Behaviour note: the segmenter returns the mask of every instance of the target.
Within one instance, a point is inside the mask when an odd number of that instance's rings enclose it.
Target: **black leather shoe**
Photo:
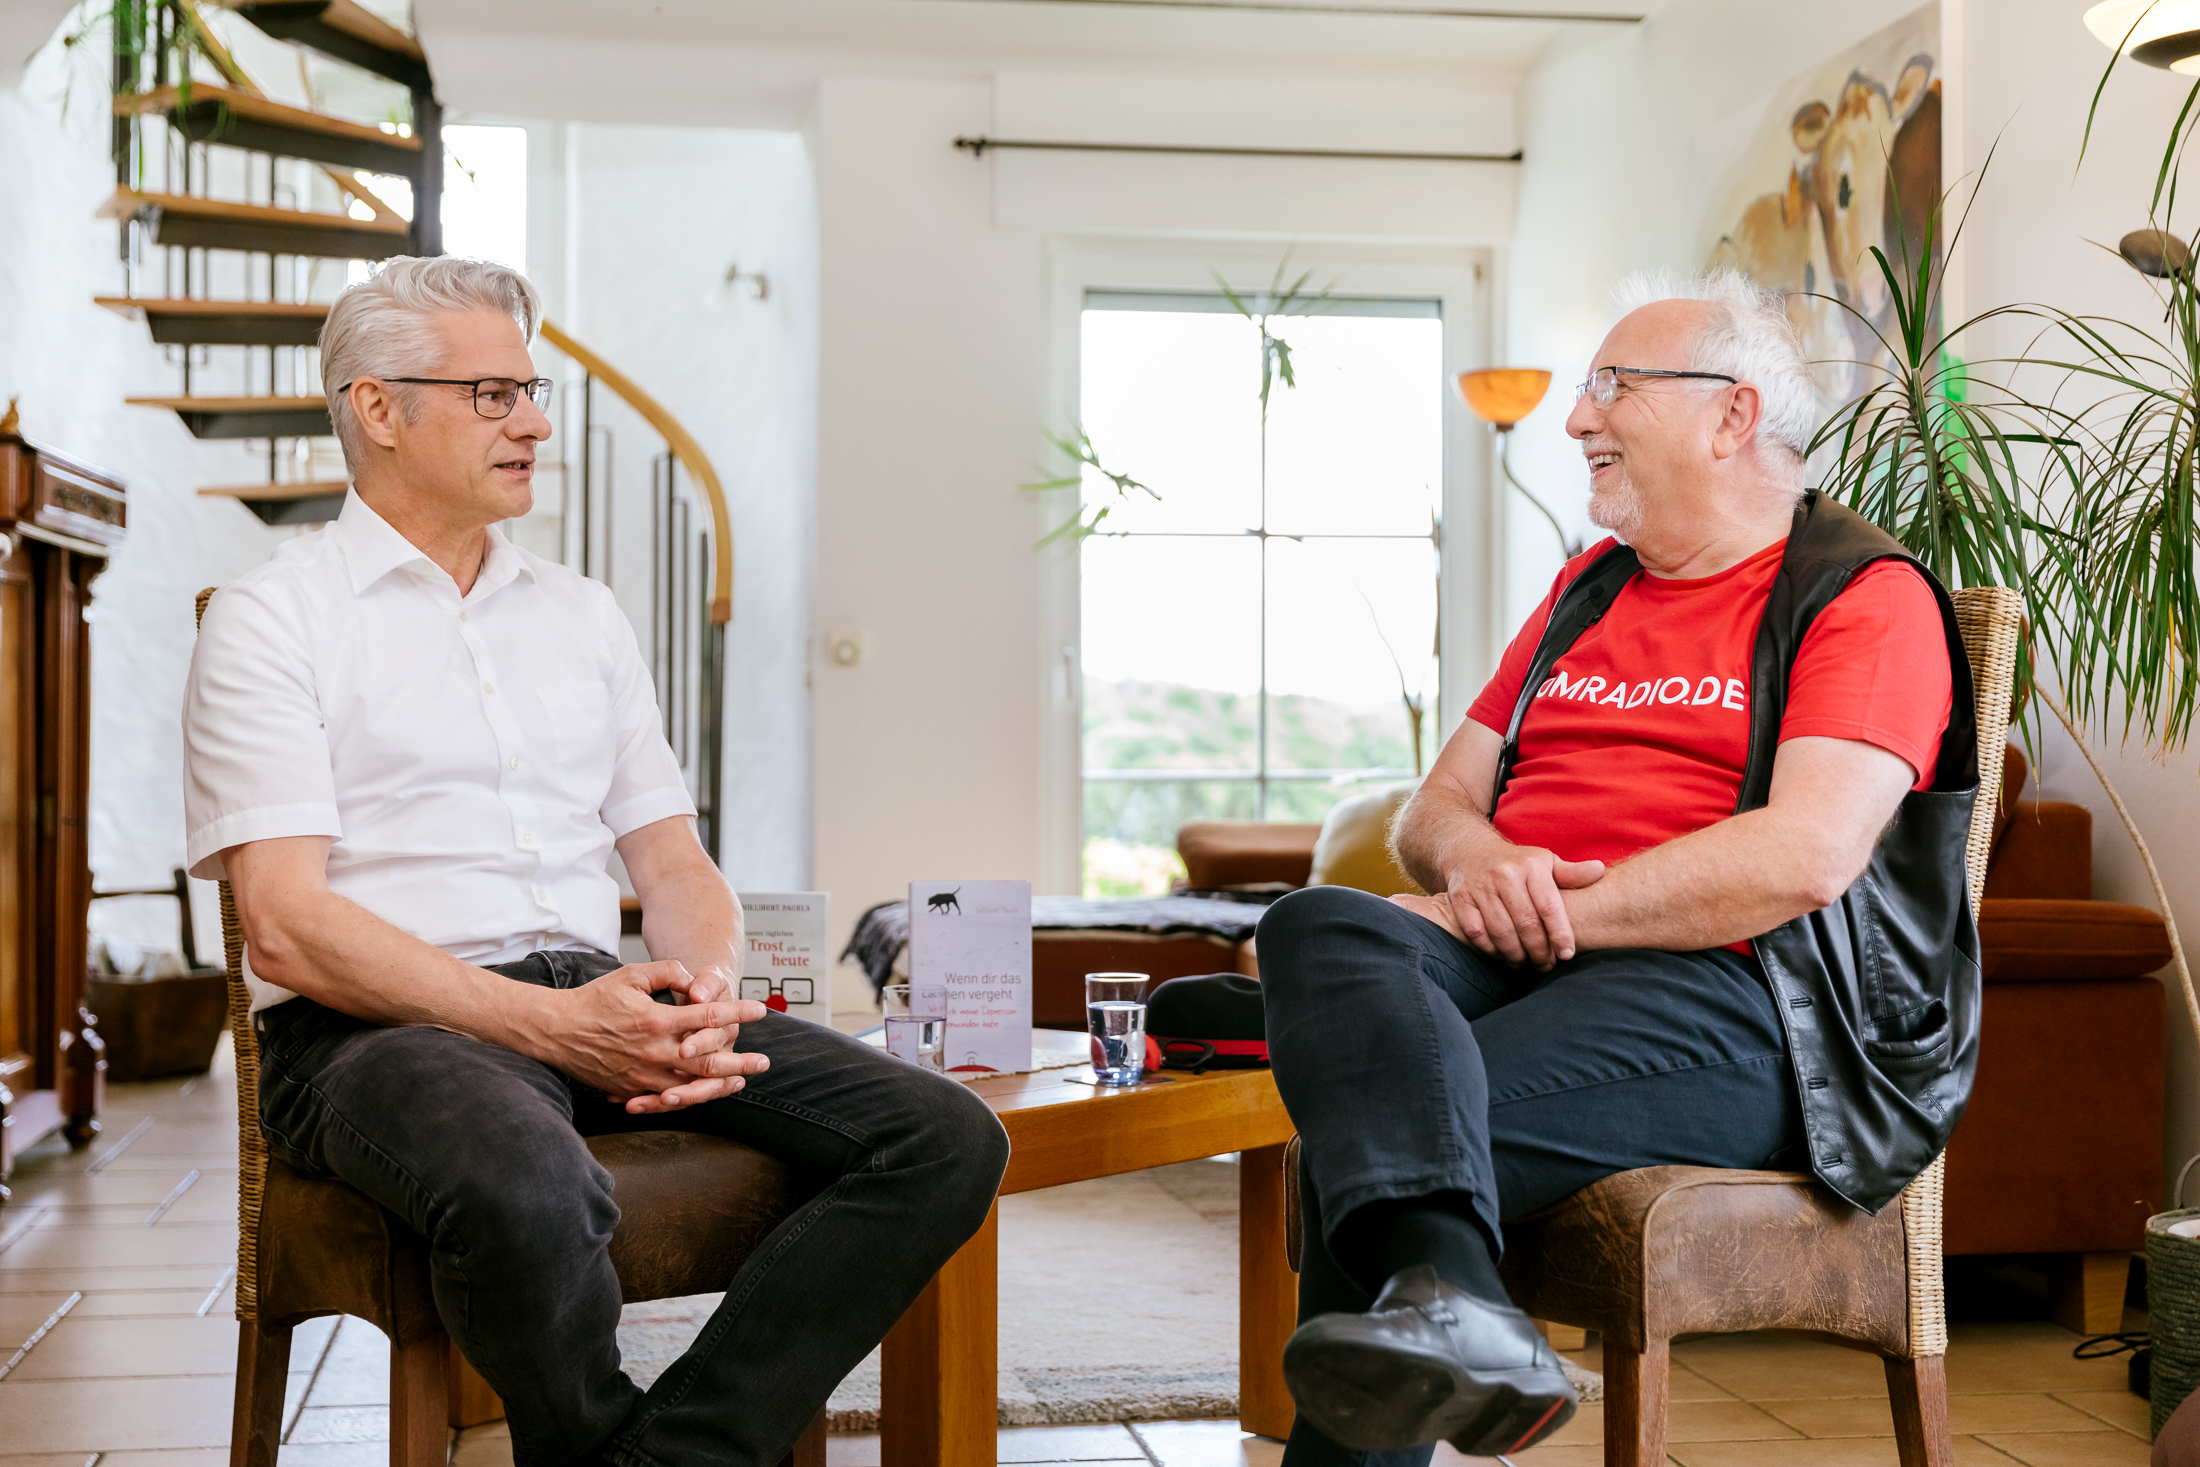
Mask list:
[[[1522,1311],[1485,1302],[1445,1284],[1429,1265],[1417,1265],[1390,1278],[1372,1309],[1363,1314],[1327,1313],[1299,1326],[1283,1352],[1285,1378],[1299,1408],[1327,1437],[1352,1450],[1382,1453],[1445,1440],[1464,1454],[1485,1457],[1523,1451],[1567,1423],[1579,1402],[1554,1353]]]

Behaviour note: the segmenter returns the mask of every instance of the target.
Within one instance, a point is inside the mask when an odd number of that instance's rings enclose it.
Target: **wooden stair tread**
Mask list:
[[[215,220],[230,220],[258,225],[345,229],[403,237],[410,232],[405,220],[360,220],[349,215],[297,210],[196,197],[118,189],[96,215],[101,218],[126,219],[147,208],[160,208],[164,213]]]
[[[351,0],[225,0],[235,12],[273,38],[299,44],[392,79],[418,92],[432,88],[424,50],[417,40]]]
[[[423,142],[416,136],[388,132],[376,127],[282,104],[250,93],[207,83],[194,83],[188,104],[195,109],[203,102],[217,104],[242,117],[300,131],[420,152]],[[166,113],[179,105],[179,89],[169,85],[145,93],[115,97],[113,106],[117,114]]]
[[[312,499],[344,494],[350,489],[349,482],[340,480],[297,483],[269,483],[201,488],[195,492],[201,497],[221,497],[249,501],[291,500]]]
[[[145,406],[182,412],[219,413],[326,410],[327,402],[323,396],[246,396],[238,397],[185,396],[181,397],[129,397],[124,400],[129,405]]]
[[[296,303],[257,301],[229,301],[188,298],[149,298],[94,296],[94,303],[128,319],[139,320],[151,314],[206,317],[245,316],[279,318],[325,319],[329,308],[328,303]]]

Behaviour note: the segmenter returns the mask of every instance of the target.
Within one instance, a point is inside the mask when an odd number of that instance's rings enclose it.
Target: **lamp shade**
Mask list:
[[[2188,75],[2200,75],[2200,0],[2103,0],[2086,11],[2083,22],[2101,43],[2141,63]]]
[[[1472,411],[1501,431],[1508,430],[1535,409],[1545,394],[1552,379],[1550,371],[1535,369],[1497,368],[1460,373],[1457,379],[1458,391]]]

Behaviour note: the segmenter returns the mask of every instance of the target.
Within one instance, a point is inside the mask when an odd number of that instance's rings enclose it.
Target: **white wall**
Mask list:
[[[1690,165],[1696,133],[1914,8],[1904,0],[1875,0],[1838,7],[1752,4],[1752,0],[1674,0],[1636,31],[1556,48],[1529,77],[1521,96],[1523,174],[1510,315],[1512,360],[1557,371],[1553,394],[1517,433],[1516,466],[1581,525],[1587,489],[1577,450],[1562,436],[1570,390],[1613,316],[1607,292],[1617,277],[1636,267],[1691,266],[1699,181]],[[1950,81],[1951,134],[1967,139],[1968,159],[1950,158],[1949,176],[1978,166],[1998,138],[1998,149],[1970,225],[1963,263],[1970,310],[2031,299],[2151,324],[2160,317],[2136,276],[2093,245],[2142,226],[2162,142],[2190,81],[2132,66],[2111,83],[2084,172],[2074,171],[2086,105],[2108,55],[2083,29],[2080,6],[2053,0],[2006,0],[1958,7],[1944,0],[1955,20],[1942,64],[1961,68]],[[2166,757],[2136,747],[2111,751],[2107,762],[2154,848],[2185,932],[2200,932],[2200,758],[2189,748]],[[2079,801],[2095,808],[2095,895],[2154,905],[2135,853],[2083,762],[2059,732],[2047,739],[2034,795]],[[2175,990],[2169,997],[2170,1080],[2165,1147],[2168,1174],[2200,1148],[2200,1053]],[[1546,532],[1516,514],[1507,587],[1514,622],[1532,608],[1558,564]],[[1974,338],[1964,355],[1984,359],[2023,345],[2016,328]],[[2114,1083],[2081,1055],[2070,1056],[2072,1084]]]
[[[531,274],[555,284],[555,319],[581,343],[633,378],[695,435],[723,481],[734,535],[734,617],[727,634],[725,825],[720,861],[737,889],[804,890],[811,880],[810,738],[806,648],[811,584],[816,432],[816,222],[811,170],[801,136],[788,132],[574,124],[552,129],[563,170],[530,169],[559,195],[554,215],[545,199],[531,234]],[[620,420],[618,587],[631,616],[647,628],[648,471],[644,458],[661,446],[638,420]],[[766,298],[719,288],[731,263],[767,275]],[[579,445],[567,443],[563,456],[577,464]]]
[[[837,77],[822,84],[811,129],[818,177],[821,306],[816,633],[859,632],[862,663],[816,667],[817,884],[833,893],[839,933],[869,904],[898,897],[913,877],[1032,878],[1041,891],[1075,889],[1074,800],[1061,798],[1063,727],[1073,752],[1075,711],[1059,648],[1074,637],[1074,585],[1064,612],[1059,571],[1032,549],[1043,515],[1017,485],[1035,479],[1064,406],[1050,387],[1065,325],[1048,304],[1053,263],[1075,249],[1082,269],[1111,249],[1146,260],[1173,251],[1190,261],[1276,257],[1296,243],[1332,260],[1393,258],[1402,245],[1461,270],[1511,233],[1514,171],[1509,165],[1039,153],[966,154],[951,147],[957,135],[1299,146],[1337,135],[1316,125],[1327,114],[1356,118],[1343,146],[1506,153],[1513,144],[1509,118],[1484,89],[1317,87],[1299,118],[1300,93],[1176,77],[1067,78],[1011,73],[976,81]],[[1458,526],[1451,547],[1473,588],[1486,585],[1483,525]]]
[[[269,530],[234,502],[198,498],[197,488],[265,479],[265,459],[241,446],[196,442],[172,415],[123,405],[127,395],[173,395],[181,389],[179,373],[150,342],[145,329],[91,304],[93,295],[122,293],[115,225],[92,217],[113,189],[101,47],[67,64],[57,44],[40,53],[16,85],[0,94],[0,285],[0,399],[19,395],[22,430],[29,438],[113,472],[129,486],[129,538],[95,586],[90,856],[98,887],[164,885],[184,857],[179,702],[193,635],[192,598],[201,587],[226,581],[265,558],[290,531]],[[95,921],[110,920],[167,944],[175,939],[172,902],[95,906]],[[79,67],[64,111],[70,63]]]

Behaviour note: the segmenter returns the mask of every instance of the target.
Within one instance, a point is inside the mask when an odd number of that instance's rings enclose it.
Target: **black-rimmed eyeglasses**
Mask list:
[[[1703,372],[1625,367],[1606,367],[1596,370],[1587,381],[1577,386],[1576,397],[1589,396],[1599,406],[1608,407],[1617,399],[1621,376],[1717,380],[1733,384],[1740,380],[1725,374]]]
[[[473,408],[479,416],[490,419],[501,419],[509,416],[523,392],[540,411],[548,409],[554,385],[552,379],[540,378],[524,381],[506,378],[462,379],[434,379],[415,377],[398,377],[379,380],[418,385],[450,385],[471,387]],[[338,390],[348,393],[354,384],[348,383]]]

